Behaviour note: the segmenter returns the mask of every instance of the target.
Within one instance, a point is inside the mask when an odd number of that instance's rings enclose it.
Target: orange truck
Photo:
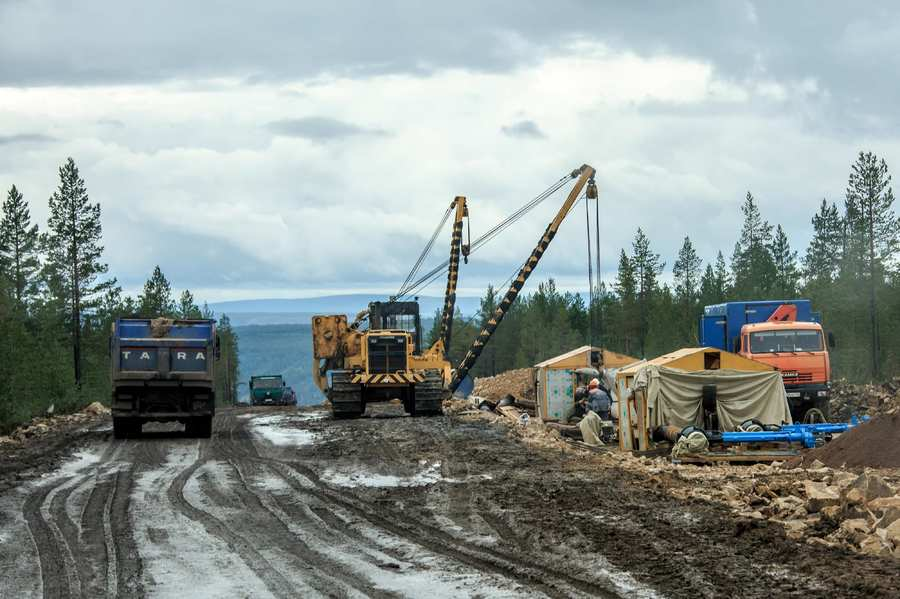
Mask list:
[[[701,345],[723,349],[774,366],[782,375],[792,416],[795,421],[808,421],[823,418],[827,420],[830,415],[829,407],[831,384],[831,371],[828,347],[835,347],[832,333],[824,334],[820,314],[812,311],[809,299],[788,300],[736,301],[706,306],[700,319],[699,332]]]

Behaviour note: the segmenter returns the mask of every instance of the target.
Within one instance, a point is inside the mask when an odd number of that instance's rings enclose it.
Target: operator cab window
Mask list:
[[[816,330],[775,330],[750,333],[750,349],[752,353],[757,354],[766,353],[822,351],[823,347],[821,332]]]

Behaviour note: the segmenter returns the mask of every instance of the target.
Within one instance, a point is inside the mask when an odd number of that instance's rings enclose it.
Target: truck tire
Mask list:
[[[202,416],[200,417],[194,417],[187,421],[185,428],[185,432],[188,436],[198,438],[211,438],[213,416]]]
[[[134,437],[141,433],[142,422],[138,419],[134,418],[120,417],[113,417],[113,434],[115,439],[122,439]]]

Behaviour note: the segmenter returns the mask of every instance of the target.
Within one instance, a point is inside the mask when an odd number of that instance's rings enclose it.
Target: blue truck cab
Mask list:
[[[219,349],[214,320],[183,320],[160,318],[121,318],[114,321],[110,340],[112,395],[112,411],[114,435],[118,439],[140,433],[144,421],[172,421],[183,422],[187,435],[210,438],[215,407],[215,365]]]

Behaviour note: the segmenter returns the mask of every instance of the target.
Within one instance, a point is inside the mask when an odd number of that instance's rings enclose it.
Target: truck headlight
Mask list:
[[[817,396],[821,398],[826,397],[827,397],[828,393],[826,390],[820,390],[817,392]]]

